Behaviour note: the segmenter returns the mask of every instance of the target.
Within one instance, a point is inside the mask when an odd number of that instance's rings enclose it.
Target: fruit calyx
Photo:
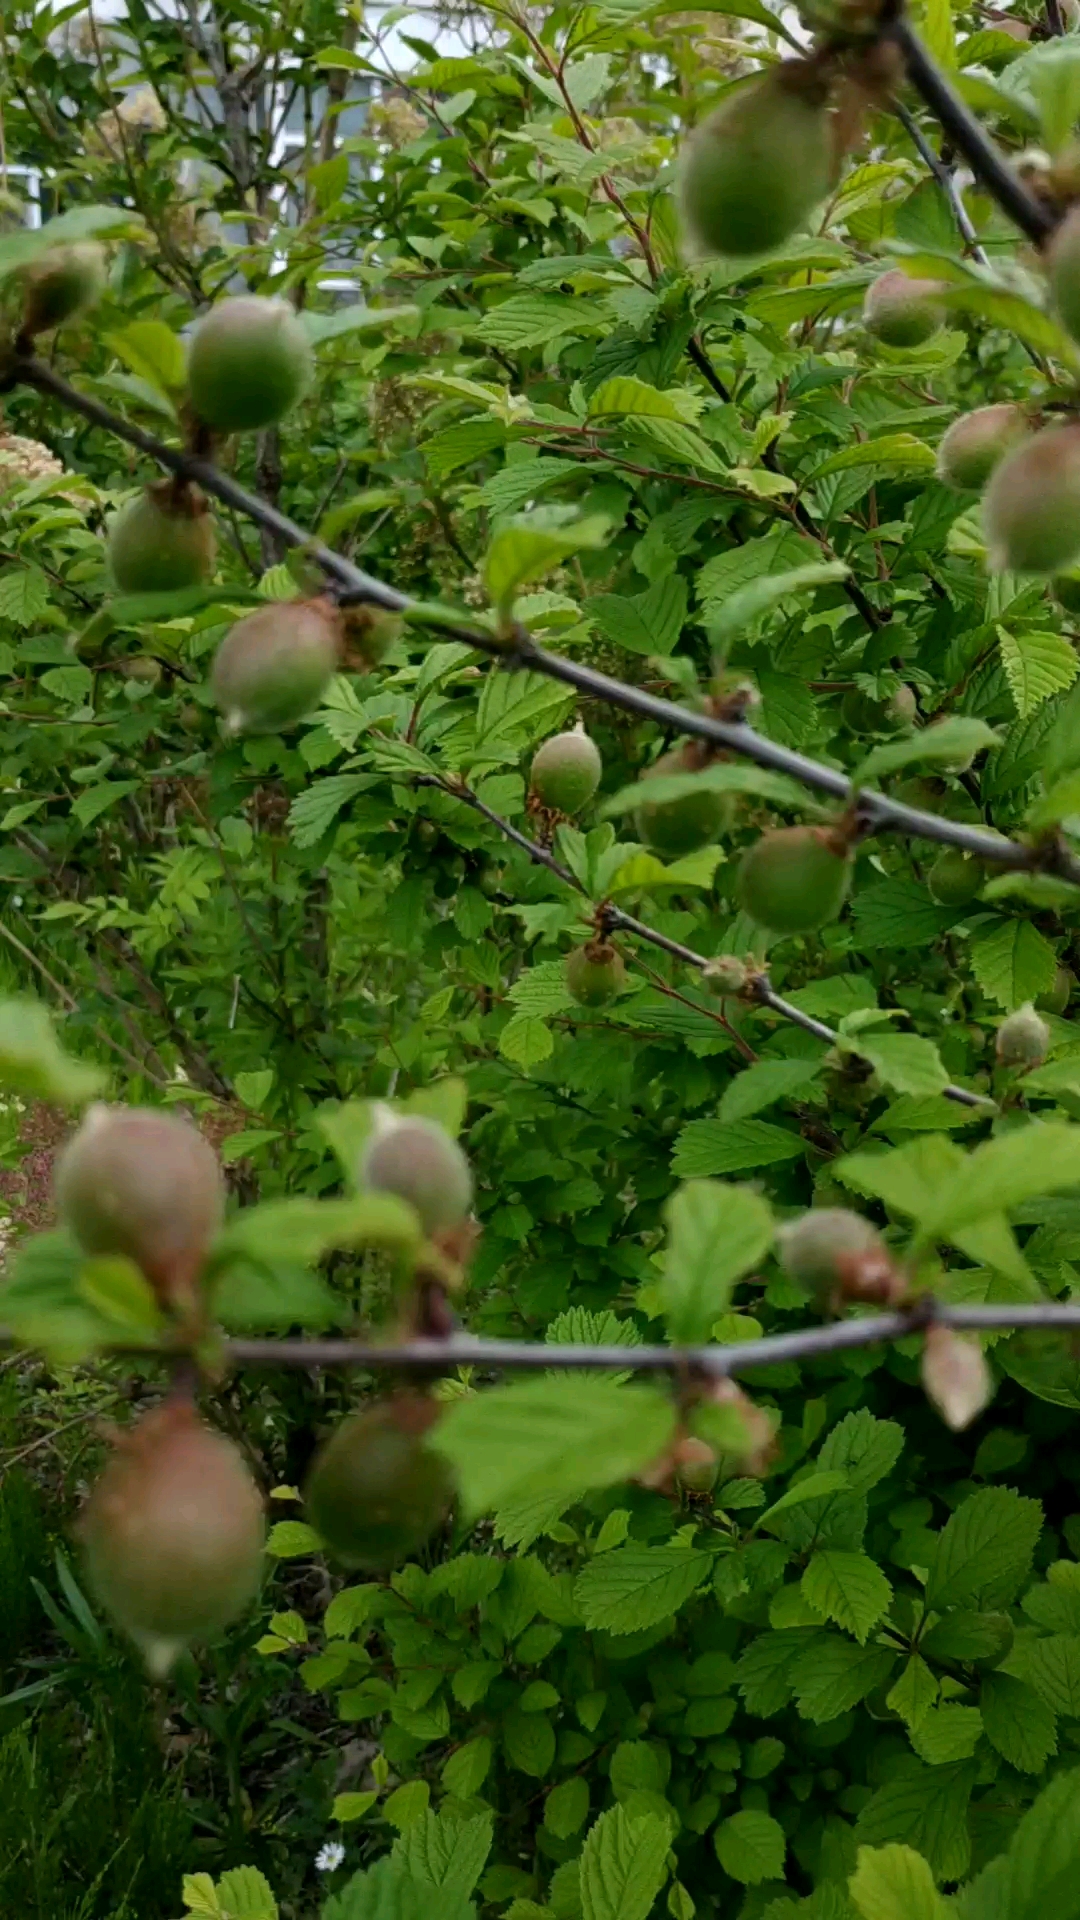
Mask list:
[[[232,627],[216,652],[212,673],[212,690],[230,733],[270,733],[295,725],[317,705],[339,663],[343,625],[336,605],[324,595],[312,599],[272,603],[243,618]]]
[[[598,1008],[607,1004],[617,996],[626,983],[626,969],[620,954],[605,938],[599,936],[566,955],[565,976],[567,989],[578,1004],[590,1008]]]

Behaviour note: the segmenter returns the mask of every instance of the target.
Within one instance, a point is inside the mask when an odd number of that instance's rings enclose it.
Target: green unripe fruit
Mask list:
[[[781,1261],[789,1275],[810,1290],[822,1305],[832,1298],[854,1270],[868,1262],[876,1265],[889,1259],[880,1234],[869,1220],[845,1208],[821,1207],[805,1212],[800,1218],[781,1227],[778,1235]]]
[[[1000,1065],[1010,1067],[1035,1067],[1045,1062],[1050,1042],[1050,1029],[1030,1002],[1004,1019],[996,1031],[996,1055]]]
[[[317,705],[338,666],[341,638],[341,620],[331,601],[319,598],[311,600],[273,603],[243,618],[232,627],[216,653],[211,677],[214,696],[231,732],[271,733],[296,724]]]
[[[734,92],[693,132],[680,157],[678,188],[680,215],[693,252],[703,255],[752,255],[777,247],[798,229],[829,190],[832,162],[826,94],[818,76],[804,63],[792,60]]]
[[[94,241],[56,247],[28,269],[25,276],[25,304],[21,331],[30,336],[53,329],[98,301],[106,285],[106,263],[104,249]]]
[[[570,815],[580,812],[594,796],[602,776],[602,760],[594,742],[582,729],[558,734],[543,742],[534,755],[530,769],[530,789],[544,807]]]
[[[897,269],[892,269],[879,276],[868,288],[863,309],[863,321],[867,331],[884,344],[897,349],[910,349],[923,344],[940,328],[944,317],[940,282],[914,278]]]
[[[1055,599],[1063,610],[1074,615],[1080,614],[1080,573],[1066,573],[1056,575],[1051,584],[1051,590]]]
[[[677,858],[714,841],[730,819],[730,797],[701,785],[680,798],[658,801],[643,798],[634,812],[635,828],[642,842],[653,851],[670,858]],[[687,760],[685,749],[676,749],[662,755],[643,775],[643,781],[686,774],[694,770]]]
[[[857,733],[875,732],[898,733],[910,728],[917,714],[917,701],[914,691],[907,684],[902,684],[884,701],[876,700],[857,689],[845,695],[841,705],[841,716],[851,731]]]
[[[720,995],[738,994],[744,990],[750,977],[746,962],[733,955],[714,956],[702,969],[702,983],[710,992]]]
[[[793,827],[766,832],[743,856],[738,878],[738,895],[741,906],[760,925],[778,934],[796,934],[813,930],[838,917],[847,896],[851,875],[851,858],[834,850],[828,831],[810,827]]]
[[[1072,565],[1080,554],[1080,425],[1046,427],[1008,455],[995,469],[983,499],[983,523],[990,570],[1058,574]]]
[[[123,507],[109,525],[107,547],[109,564],[115,586],[123,593],[135,594],[177,591],[205,583],[213,572],[216,554],[214,528],[202,497],[195,489],[178,487],[170,481],[150,488]]]
[[[188,387],[193,413],[208,426],[222,434],[255,430],[274,425],[302,398],[314,374],[313,348],[300,319],[286,302],[247,295],[223,300],[198,323],[192,338],[188,363]]]
[[[1074,339],[1080,339],[1080,217],[1075,206],[1056,229],[1046,255],[1051,292],[1060,320]]]
[[[345,1421],[318,1455],[305,1488],[305,1506],[310,1520],[332,1553],[345,1567],[377,1571],[389,1569],[419,1550],[444,1521],[453,1498],[453,1481],[446,1459],[426,1446],[424,1440],[435,1410],[422,1396],[402,1393]]]
[[[1075,977],[1069,969],[1059,965],[1056,970],[1052,986],[1036,998],[1035,1007],[1039,1010],[1057,1015],[1063,1014],[1068,1006],[1075,983]]]
[[[976,896],[982,887],[984,875],[981,863],[957,848],[946,848],[936,857],[927,874],[927,885],[932,896],[939,904],[950,907],[965,905]]]
[[[117,1438],[115,1451],[83,1510],[81,1532],[90,1582],[97,1597],[121,1628],[141,1645],[154,1672],[164,1673],[184,1646],[215,1636],[243,1611],[259,1589],[265,1531],[262,1499],[236,1447],[202,1423],[189,1402],[165,1401]]]
[[[937,478],[957,490],[981,490],[1002,458],[1029,435],[1030,430],[1024,410],[1008,403],[979,408],[958,418],[948,429],[939,444],[937,458]]]
[[[427,1236],[459,1227],[468,1216],[473,1200],[473,1182],[469,1163],[460,1145],[438,1123],[418,1115],[398,1115],[381,1106],[361,1161],[359,1183],[362,1188],[395,1194],[413,1207]]]
[[[218,1159],[210,1146],[190,1123],[166,1111],[95,1103],[57,1159],[55,1193],[60,1219],[87,1255],[122,1255],[137,1263],[163,1304],[182,1303],[194,1288],[224,1213],[224,1190]]]
[[[715,1485],[719,1474],[719,1462],[716,1452],[707,1442],[693,1436],[687,1436],[676,1446],[675,1477],[681,1488],[690,1494],[705,1494],[711,1491]]]
[[[578,1004],[591,1008],[602,1007],[614,999],[625,984],[626,972],[621,956],[605,942],[595,941],[573,951],[566,956],[565,975],[567,989]]]

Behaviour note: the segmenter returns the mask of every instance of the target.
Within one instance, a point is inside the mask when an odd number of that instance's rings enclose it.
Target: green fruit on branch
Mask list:
[[[988,564],[991,570],[1057,574],[1069,568],[1080,556],[1080,424],[1046,427],[1009,454],[995,469],[983,499],[983,526],[988,549]]]
[[[119,511],[108,528],[108,559],[114,583],[122,593],[136,594],[177,591],[202,584],[212,576],[217,552],[213,525],[204,497],[195,488],[166,480],[149,487]]]
[[[1003,457],[1031,434],[1028,420],[1023,408],[1007,403],[979,408],[961,416],[948,428],[939,445],[937,457],[937,477],[956,490],[981,490]]]
[[[1047,1056],[1051,1036],[1049,1027],[1030,1002],[1004,1019],[997,1030],[995,1047],[998,1064],[1008,1067],[1034,1067],[1043,1063]]]
[[[344,1421],[317,1457],[305,1488],[305,1506],[310,1521],[336,1559],[346,1567],[380,1572],[393,1567],[421,1549],[446,1519],[455,1491],[446,1459],[426,1446],[424,1437],[437,1415],[432,1402],[417,1394],[401,1393]]]
[[[830,829],[801,826],[768,831],[743,856],[738,875],[738,898],[743,909],[760,925],[779,935],[809,932],[838,917],[850,887],[852,862],[849,854],[839,850]]]
[[[679,798],[654,801],[644,796],[634,812],[635,828],[642,842],[653,851],[670,858],[677,858],[714,841],[729,822],[731,815],[731,797],[702,785]],[[678,748],[664,754],[643,774],[643,782],[696,772],[700,768],[693,749]]]
[[[192,338],[188,363],[188,384],[191,406],[198,419],[217,432],[227,433],[256,430],[276,424],[303,397],[313,377],[314,357],[309,337],[293,308],[284,301],[241,295],[220,302],[197,324]]]
[[[20,331],[31,337],[59,326],[78,313],[96,304],[106,286],[106,260],[103,248],[94,241],[56,247],[30,266],[24,276],[25,302]]]
[[[958,848],[945,848],[934,860],[927,874],[927,887],[937,903],[949,907],[965,905],[980,892],[984,879],[984,871],[980,861],[964,853]]]
[[[362,1156],[359,1183],[365,1189],[395,1194],[414,1208],[427,1236],[458,1228],[469,1215],[473,1197],[473,1182],[469,1162],[459,1144],[438,1123],[418,1115],[399,1115],[381,1104],[376,1109],[373,1129]]]
[[[190,1403],[170,1399],[116,1437],[114,1452],[83,1511],[80,1526],[90,1582],[98,1599],[122,1629],[141,1645],[154,1672],[164,1672],[184,1647],[217,1635],[249,1605],[260,1584],[265,1531],[262,1499],[236,1447],[203,1423]]]
[[[805,222],[829,189],[832,165],[827,86],[811,64],[790,60],[736,90],[692,134],[680,157],[678,191],[681,217],[692,250],[699,255],[752,255],[778,247]]]
[[[867,331],[884,344],[897,349],[910,349],[923,344],[940,328],[944,317],[940,283],[929,279],[916,279],[897,269],[891,269],[879,276],[868,288],[863,309],[863,321]]]
[[[529,782],[531,791],[544,807],[569,815],[579,813],[594,796],[602,776],[602,760],[596,745],[582,728],[552,736],[540,745],[532,759]]]
[[[212,692],[231,732],[272,733],[300,722],[318,703],[339,664],[342,628],[339,612],[329,599],[321,598],[273,603],[243,618],[229,630],[215,657],[212,673]]]
[[[872,732],[898,733],[908,730],[912,725],[917,714],[917,700],[913,689],[903,683],[886,700],[877,700],[857,689],[846,694],[841,704],[841,716],[850,730],[858,734]]]
[[[687,1436],[676,1443],[674,1459],[675,1478],[681,1488],[691,1494],[705,1494],[711,1491],[716,1483],[719,1471],[719,1461],[714,1448],[702,1439],[692,1436]]]
[[[196,1288],[207,1253],[224,1217],[224,1190],[219,1163],[213,1150],[190,1123],[165,1111],[94,1103],[57,1160],[55,1194],[60,1219],[87,1255],[121,1255],[137,1263],[163,1304],[183,1304]]]
[[[1064,326],[1074,339],[1080,339],[1080,209],[1074,207],[1056,229],[1046,254],[1050,286],[1055,307]]]
[[[565,976],[567,989],[578,1004],[591,1008],[599,1008],[611,1002],[626,984],[626,971],[622,958],[612,946],[603,940],[596,940],[570,952],[566,957]]]
[[[833,1307],[842,1299],[890,1302],[899,1296],[898,1272],[881,1236],[871,1222],[846,1208],[823,1207],[811,1210],[781,1228],[778,1235],[781,1261],[789,1274],[812,1293],[821,1309]]]
[[[1053,983],[1045,992],[1037,996],[1034,1004],[1037,1010],[1059,1015],[1065,1012],[1076,983],[1073,973],[1065,966],[1059,965],[1056,970]]]

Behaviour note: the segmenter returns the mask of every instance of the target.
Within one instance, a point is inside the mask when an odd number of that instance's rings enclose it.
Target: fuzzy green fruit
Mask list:
[[[213,694],[231,732],[271,733],[296,724],[318,704],[338,664],[341,640],[341,620],[331,601],[319,598],[307,601],[273,603],[243,618],[231,628],[215,655],[212,676]]]
[[[198,323],[192,338],[188,363],[188,387],[192,409],[199,419],[214,430],[225,433],[256,430],[275,424],[302,398],[313,377],[315,355],[301,320],[285,301],[241,295],[221,302]]]
[[[224,1190],[219,1162],[213,1150],[189,1122],[162,1110],[93,1104],[82,1124],[57,1159],[54,1194],[61,1221],[88,1255],[123,1255],[138,1265],[163,1303],[182,1303],[192,1293],[224,1214]]]
[[[983,523],[990,570],[1057,574],[1070,567],[1080,555],[1080,425],[1046,427],[1008,455],[995,469],[983,499]]]
[[[1034,1004],[1037,1010],[1061,1016],[1066,1011],[1075,985],[1075,977],[1069,969],[1059,964],[1056,970],[1054,980],[1051,987],[1037,997]]]
[[[801,62],[786,62],[731,94],[692,134],[680,158],[678,188],[680,215],[692,249],[697,255],[751,255],[775,248],[795,232],[824,197],[829,187],[832,163],[826,93],[817,75]]]
[[[86,242],[57,247],[33,264],[25,273],[25,304],[21,330],[29,337],[53,329],[78,313],[96,304],[106,286],[106,260],[104,250],[98,243]]]
[[[699,784],[694,790],[676,799],[654,801],[644,797],[634,812],[635,828],[642,842],[653,851],[669,858],[677,858],[715,841],[731,818],[730,797]],[[643,775],[643,781],[688,774],[694,769],[688,764],[685,748],[664,753]]]
[[[377,1111],[375,1125],[362,1156],[359,1183],[362,1188],[395,1194],[414,1208],[427,1236],[460,1227],[469,1214],[473,1197],[473,1182],[469,1162],[459,1144],[438,1123],[418,1115],[398,1115],[381,1106]]]
[[[113,580],[120,593],[135,594],[177,591],[202,584],[211,577],[217,551],[213,523],[198,491],[166,482],[147,489],[119,511],[108,528],[107,553]]]
[[[952,488],[963,491],[981,490],[1003,457],[1030,435],[1027,417],[1022,408],[1007,403],[979,408],[960,417],[949,427],[939,444],[937,458],[937,477]]]
[[[981,862],[963,853],[959,848],[945,848],[934,860],[927,874],[927,885],[932,896],[939,904],[950,907],[965,905],[979,893],[983,884],[984,874]]]
[[[1055,307],[1064,326],[1074,339],[1080,339],[1080,209],[1074,207],[1056,229],[1046,254],[1050,286]]]
[[[584,731],[576,730],[558,734],[543,742],[534,755],[530,769],[530,789],[544,807],[569,815],[579,813],[593,797],[599,785],[602,773],[602,760],[594,742]]]
[[[767,831],[743,856],[738,877],[738,894],[741,907],[760,925],[780,935],[809,932],[838,917],[847,896],[851,875],[851,859],[834,851],[826,830],[809,827],[794,827]]]
[[[1033,1067],[1042,1064],[1046,1059],[1051,1037],[1049,1028],[1030,1002],[1006,1018],[997,1029],[996,1042],[996,1055],[1000,1065],[1011,1067]]]
[[[888,1257],[881,1235],[869,1220],[845,1208],[821,1207],[805,1212],[800,1218],[781,1227],[778,1238],[781,1260],[788,1273],[812,1292],[821,1304],[832,1298],[852,1266],[868,1261],[886,1261]]]
[[[857,689],[846,694],[841,704],[841,717],[851,731],[858,734],[875,732],[894,733],[904,732],[912,726],[917,713],[917,699],[911,687],[903,683],[886,700],[877,700]]]
[[[602,1007],[615,998],[626,982],[626,971],[621,956],[605,942],[594,941],[569,953],[566,958],[565,975],[567,989],[578,1004],[591,1008]]]
[[[422,1396],[403,1393],[353,1416],[340,1426],[316,1459],[305,1489],[305,1506],[310,1520],[332,1553],[346,1568],[385,1571],[418,1551],[445,1520],[455,1491],[446,1459],[426,1446],[423,1438],[432,1421],[433,1407]]]
[[[184,1401],[165,1401],[117,1438],[114,1453],[85,1505],[80,1527],[90,1582],[96,1596],[124,1631],[141,1645],[154,1672],[165,1672],[182,1647],[214,1636],[239,1615],[255,1595],[260,1581],[265,1532],[262,1500],[236,1447],[201,1422],[193,1406]]]
[[[867,331],[884,344],[897,349],[911,349],[926,342],[941,326],[945,314],[940,301],[941,286],[936,281],[911,277],[896,268],[879,275],[867,291],[863,311],[863,321]]]

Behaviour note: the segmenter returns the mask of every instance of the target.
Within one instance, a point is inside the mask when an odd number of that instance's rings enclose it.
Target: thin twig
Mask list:
[[[948,199],[959,231],[971,255],[981,267],[989,266],[989,259],[978,240],[976,231],[965,206],[953,174],[931,147],[909,110],[900,101],[893,101],[893,110],[901,121],[918,153]]]

